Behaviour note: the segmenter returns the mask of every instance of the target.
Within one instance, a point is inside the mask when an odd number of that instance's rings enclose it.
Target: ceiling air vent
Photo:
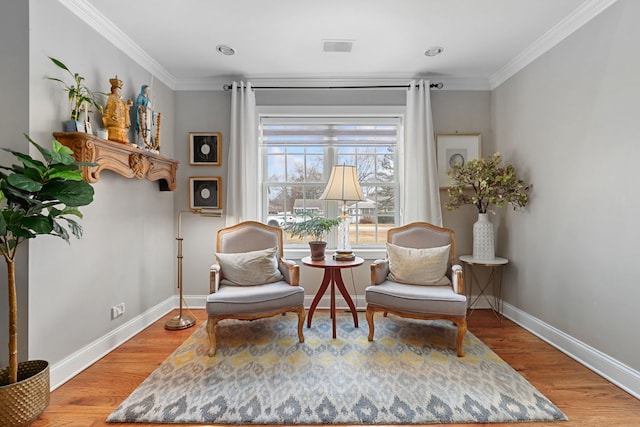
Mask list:
[[[353,44],[353,41],[349,40],[322,40],[322,52],[351,52]]]

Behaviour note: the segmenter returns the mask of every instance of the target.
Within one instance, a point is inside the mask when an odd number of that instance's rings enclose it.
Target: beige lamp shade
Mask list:
[[[363,194],[361,187],[358,181],[355,166],[339,165],[341,166],[333,166],[330,177],[326,187],[319,199],[326,200],[357,201],[365,200]]]

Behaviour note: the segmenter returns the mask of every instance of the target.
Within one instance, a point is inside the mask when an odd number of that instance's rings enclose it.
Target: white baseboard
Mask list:
[[[580,341],[527,313],[505,302],[503,309],[503,315],[564,353],[578,362],[637,398],[640,399],[640,373],[602,352]]]
[[[207,295],[185,295],[183,299],[186,307],[194,309],[206,309],[206,301]],[[176,296],[176,306],[173,308],[178,308],[178,299]]]
[[[575,360],[634,396],[640,400],[640,373],[611,357],[505,302],[502,312],[505,316]],[[179,301],[176,295],[165,300],[90,344],[72,354],[61,361],[51,366],[50,371],[51,391],[55,389],[144,329],[172,310],[179,307]],[[185,308],[203,309],[206,304],[206,295],[190,295],[184,297]],[[357,310],[364,310],[366,306],[364,295],[358,295],[353,298]],[[325,295],[319,302],[317,309],[330,309],[330,297]],[[341,295],[336,295],[336,307],[341,310],[349,308]],[[305,307],[308,308],[312,302],[314,295],[305,295]],[[477,308],[489,308],[480,303]]]
[[[50,389],[54,390],[110,352],[178,306],[178,297],[170,297],[100,338],[75,352],[59,362],[50,366]]]

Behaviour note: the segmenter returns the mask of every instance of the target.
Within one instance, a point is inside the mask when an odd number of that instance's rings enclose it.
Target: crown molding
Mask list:
[[[177,79],[156,61],[107,18],[94,7],[85,0],[57,0],[61,4],[87,24],[98,33],[114,44],[114,46],[121,50],[134,61],[164,83],[171,89],[175,89]]]
[[[490,90],[495,89],[511,77],[548,51],[602,12],[618,0],[589,0],[584,3],[564,19],[557,24],[548,31],[540,38],[515,57],[489,78]]]

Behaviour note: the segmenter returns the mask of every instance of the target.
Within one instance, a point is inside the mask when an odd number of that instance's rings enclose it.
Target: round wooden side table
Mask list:
[[[354,321],[354,326],[358,328],[358,321],[356,308],[351,297],[346,288],[342,279],[341,270],[343,269],[356,267],[361,265],[365,262],[363,258],[357,257],[353,260],[342,261],[336,261],[331,257],[325,256],[324,260],[313,260],[310,256],[302,258],[301,262],[305,265],[314,268],[320,268],[324,269],[324,274],[322,282],[313,300],[307,316],[307,328],[311,328],[312,317],[317,305],[329,286],[331,284],[331,306],[330,310],[331,314],[333,330],[333,338],[336,338],[336,324],[335,287],[337,287],[350,308]]]

